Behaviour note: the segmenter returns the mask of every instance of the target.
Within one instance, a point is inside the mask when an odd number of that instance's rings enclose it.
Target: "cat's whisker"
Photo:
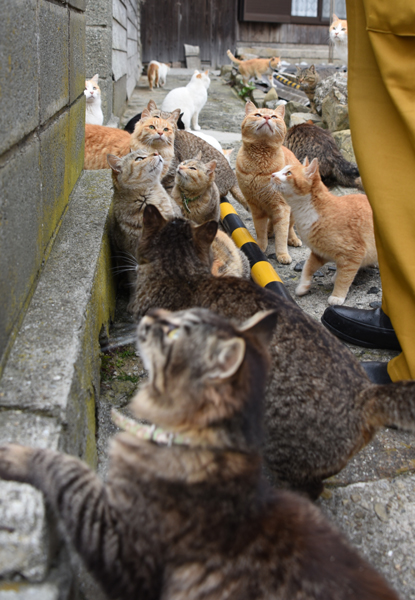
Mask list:
[[[132,335],[123,337],[111,339],[111,341],[105,344],[101,344],[101,352],[108,352],[117,348],[131,344],[135,343],[137,340],[137,334]]]

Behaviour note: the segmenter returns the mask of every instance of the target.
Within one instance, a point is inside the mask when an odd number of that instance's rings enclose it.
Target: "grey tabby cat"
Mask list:
[[[311,112],[316,113],[315,99],[314,101],[316,87],[321,79],[319,74],[318,74],[314,65],[310,65],[309,67],[302,68],[297,66],[296,82],[300,85],[301,90],[306,94],[310,102]]]
[[[370,441],[380,427],[390,423],[405,428],[415,429],[415,381],[403,381],[386,385],[375,385],[370,382],[361,366],[349,350],[320,324],[303,312],[296,304],[246,280],[234,278],[215,278],[210,275],[210,246],[217,230],[217,222],[211,221],[197,227],[179,218],[167,223],[154,206],[145,208],[143,233],[138,249],[139,264],[136,285],[129,308],[136,318],[143,316],[154,306],[175,310],[198,306],[211,309],[219,314],[242,321],[262,310],[275,309],[278,314],[277,326],[271,345],[272,365],[265,398],[265,421],[268,432],[263,454],[276,484],[303,491],[314,499],[322,492],[322,480],[341,470],[352,456]]]
[[[109,478],[105,485],[86,464],[73,457],[49,450],[29,448],[11,444],[0,448],[0,477],[31,484],[43,492],[48,502],[61,518],[71,539],[111,600],[267,600],[273,598],[280,600],[304,599],[311,600],[397,600],[397,596],[387,584],[348,544],[311,503],[288,492],[273,492],[261,477],[260,441],[261,427],[261,403],[269,360],[266,348],[275,325],[276,315],[273,311],[260,314],[237,328],[209,311],[197,309],[179,313],[159,310],[144,318],[138,328],[139,350],[149,370],[149,381],[133,400],[132,410],[139,418],[149,420],[171,432],[156,430],[119,415],[116,420],[125,430],[111,441]]]

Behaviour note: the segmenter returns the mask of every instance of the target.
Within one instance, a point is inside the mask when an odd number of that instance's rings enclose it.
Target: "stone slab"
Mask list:
[[[114,49],[113,48],[112,53],[113,60],[112,61],[112,69],[114,81],[118,81],[119,79],[127,74],[127,52]]]
[[[84,91],[85,83],[85,52],[86,48],[85,35],[85,15],[71,10],[69,16],[70,43],[69,56],[70,89],[69,98],[70,103],[74,102]]]
[[[112,48],[118,50],[127,51],[127,29],[120,25],[117,21],[113,20],[112,27]]]
[[[0,21],[0,63],[2,67],[0,71],[1,105],[0,118],[0,154],[11,147],[25,135],[31,132],[38,124],[39,116],[38,91],[39,81],[38,74],[36,34],[37,28],[36,0],[5,0],[2,4],[2,17]],[[19,105],[19,118],[15,117],[17,100]]]
[[[69,128],[67,149],[66,156],[66,165],[65,176],[67,184],[67,188],[68,194],[71,193],[82,171],[84,162],[85,117],[85,97],[83,93],[80,98],[75,103],[71,105],[69,112]]]
[[[137,25],[136,21],[133,22],[129,19],[127,19],[127,38],[130,39],[138,41],[138,36]]]
[[[127,99],[127,75],[124,75],[114,82],[113,91],[113,111],[116,116],[121,116],[125,108],[125,104]]]
[[[110,78],[112,74],[112,66],[111,62],[112,56],[112,32],[111,27],[99,27],[87,26],[86,31],[86,71],[92,75],[98,73],[100,78]]]
[[[113,14],[113,18],[119,22],[124,28],[127,28],[127,13],[126,8],[122,1],[120,0],[113,0],[112,4]]]
[[[68,0],[68,2],[69,6],[70,6],[77,9],[81,11],[85,11],[86,7],[86,0]]]
[[[50,583],[35,585],[30,585],[23,583],[5,582],[0,584],[0,600],[63,600],[62,598],[61,591],[56,584]]]

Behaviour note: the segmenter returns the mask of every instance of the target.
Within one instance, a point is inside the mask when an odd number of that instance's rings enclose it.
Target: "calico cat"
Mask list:
[[[106,157],[108,153],[121,157],[127,155],[131,150],[131,137],[129,133],[119,129],[97,125],[93,125],[85,124],[85,146],[84,169],[88,170],[105,169],[109,167]]]
[[[260,58],[244,60],[239,60],[232,54],[230,50],[227,50],[227,54],[231,61],[237,65],[240,73],[246,85],[251,77],[261,79],[263,75],[272,75],[273,70],[277,69],[281,62],[279,57],[273,57],[270,59],[266,58],[262,59]]]
[[[264,445],[264,457],[274,482],[277,486],[289,486],[316,498],[322,491],[322,480],[340,471],[352,456],[367,444],[382,425],[391,424],[415,430],[415,382],[403,381],[386,385],[375,385],[370,382],[363,368],[349,350],[320,324],[301,310],[295,303],[249,281],[232,277],[217,278],[210,275],[211,261],[210,246],[217,230],[217,223],[211,220],[199,227],[181,218],[166,222],[155,207],[149,206],[144,210],[143,232],[138,248],[137,279],[128,309],[138,320],[153,307],[180,310],[196,306],[206,308],[241,323],[261,310],[276,310],[278,314],[277,325],[270,346],[272,363],[265,398],[266,439]]]
[[[162,181],[164,187],[170,192],[174,186],[174,182],[177,168],[180,163],[193,158],[201,151],[203,162],[216,161],[215,178],[215,182],[219,190],[220,196],[225,196],[229,191],[237,201],[249,211],[249,207],[237,183],[236,176],[225,157],[208,143],[194,135],[193,133],[176,129],[174,140],[174,157],[170,164],[169,171]],[[159,118],[161,113],[152,99],[142,113],[143,120],[152,117]],[[144,140],[148,148],[152,147],[153,142],[136,138],[140,131],[137,129],[133,135],[135,142],[142,144]],[[160,148],[157,148],[162,154],[166,162],[166,157],[164,151]]]
[[[85,124],[102,125],[104,118],[101,106],[101,91],[98,85],[98,73],[89,80],[85,80],[85,85],[84,94],[86,97],[86,107]]]
[[[261,432],[261,400],[269,362],[266,347],[275,326],[276,312],[261,313],[237,327],[207,310],[196,309],[177,313],[157,309],[142,320],[138,329],[139,350],[149,371],[149,380],[132,400],[131,409],[136,416],[159,426],[154,432],[150,427],[115,413],[113,418],[124,430],[111,441],[109,474],[105,484],[87,465],[75,457],[50,450],[9,444],[0,448],[0,478],[32,484],[41,491],[63,523],[70,539],[111,600],[130,600],[168,598],[176,600],[291,600],[295,598],[349,600],[398,600],[397,596],[382,577],[352,549],[344,538],[309,501],[289,492],[272,490],[261,476],[260,440]]]
[[[310,159],[317,158],[319,162],[319,169],[321,178],[325,185],[340,185],[348,187],[356,187],[363,189],[362,183],[357,165],[349,162],[344,158],[330,132],[310,122],[306,122],[289,128],[285,137],[284,146],[291,150],[299,161],[303,162],[306,157]]]
[[[191,129],[198,131],[201,129],[198,123],[198,117],[200,112],[207,101],[207,90],[210,84],[210,79],[207,70],[201,74],[198,70],[195,70],[189,83],[184,87],[175,88],[169,92],[163,101],[161,109],[168,112],[179,108],[182,113],[182,120],[187,131]]]
[[[310,165],[307,157],[302,165],[288,165],[271,176],[272,185],[276,191],[280,192],[291,207],[299,233],[311,251],[302,271],[300,282],[296,289],[296,294],[302,296],[310,290],[313,273],[328,261],[335,261],[337,268],[334,289],[328,300],[329,305],[343,305],[350,286],[359,268],[377,263],[377,253],[374,234],[373,215],[368,199],[364,194],[352,194],[338,197],[330,193],[321,180],[318,167],[318,159],[314,158]]]
[[[176,213],[171,199],[161,184],[160,179],[163,167],[163,158],[156,152],[150,153],[144,150],[138,150],[120,158],[111,154],[107,155],[108,164],[112,171],[112,177],[114,186],[113,203],[113,209],[110,220],[110,234],[113,252],[119,266],[123,265],[128,268],[125,263],[130,263],[132,258],[136,257],[137,245],[142,231],[143,213],[144,207],[148,204],[155,205],[166,218],[173,218]],[[134,275],[128,279],[134,282],[135,276],[135,269],[129,269],[128,272]]]
[[[333,19],[329,29],[329,33],[330,39],[334,44],[334,48],[338,57],[347,65],[348,61],[348,41],[347,20],[340,19],[333,13]]]
[[[296,80],[299,85],[301,90],[305,93],[308,98],[310,102],[310,106],[312,113],[316,113],[315,98],[315,91],[317,85],[321,79],[314,65],[303,68],[297,66],[297,71]]]
[[[286,132],[284,117],[285,110],[284,106],[279,106],[274,110],[265,108],[259,109],[251,102],[247,101],[245,109],[245,118],[242,123],[242,145],[237,155],[236,168],[236,174],[240,188],[251,209],[258,243],[262,251],[266,250],[268,243],[268,220],[270,220],[275,236],[275,248],[277,259],[280,263],[287,264],[291,263],[292,259],[288,252],[287,243],[293,246],[301,246],[301,242],[294,230],[289,207],[279,193],[274,191],[270,184],[270,177],[273,172],[278,170],[288,163],[298,163],[293,153],[282,145]]]
[[[166,79],[167,74],[171,67],[167,64],[156,61],[151,61],[148,66],[147,74],[149,85],[149,89],[153,91],[153,86],[158,87],[162,87],[165,85]]]

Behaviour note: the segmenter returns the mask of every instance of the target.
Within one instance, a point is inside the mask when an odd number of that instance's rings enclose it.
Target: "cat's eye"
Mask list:
[[[169,129],[168,128],[164,128],[163,131],[169,131]]]
[[[179,336],[180,331],[177,327],[169,331],[167,335],[168,337],[169,338],[174,340],[175,339]]]
[[[346,31],[346,28],[342,28],[342,31]]]
[[[97,87],[93,86],[93,88],[94,90],[99,89]]]
[[[262,116],[260,113],[256,113],[255,116],[259,117],[263,117]]]
[[[139,156],[135,158],[136,163],[138,161],[142,161],[143,159],[144,158]]]
[[[150,125],[149,128],[154,130],[155,129],[156,129],[154,125]]]
[[[288,171],[284,174],[287,176],[292,174],[291,171]]]
[[[275,119],[279,118],[275,115],[271,115],[273,116],[271,118]]]
[[[194,167],[189,167],[190,170],[198,170]]]

